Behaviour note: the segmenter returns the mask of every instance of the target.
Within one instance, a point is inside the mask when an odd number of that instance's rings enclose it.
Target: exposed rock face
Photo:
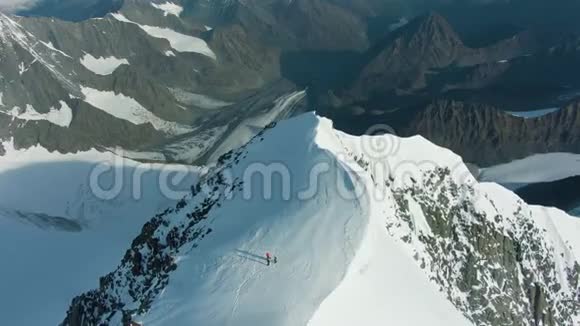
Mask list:
[[[425,174],[421,182],[395,190],[398,215],[389,219],[387,227],[392,235],[399,237],[416,251],[415,259],[448,296],[451,301],[477,325],[552,325],[571,324],[577,309],[575,299],[578,295],[578,280],[580,269],[578,262],[573,262],[565,267],[566,273],[563,284],[552,272],[558,268],[559,253],[543,242],[541,229],[533,222],[534,215],[521,200],[512,210],[498,207],[491,198],[480,198],[476,189],[464,184],[458,184],[451,180],[449,170],[436,169]],[[428,235],[417,231],[418,227],[411,219],[410,201],[419,204],[433,232]],[[493,205],[496,216],[489,216],[478,208],[483,203]],[[569,286],[574,290],[567,292],[561,290]]]
[[[89,88],[99,96],[120,96],[132,99],[147,111],[136,115],[152,114],[163,121],[180,124],[183,130],[194,130],[202,120],[203,126],[219,124],[221,120],[240,120],[248,115],[225,106],[251,101],[254,96],[276,87],[281,78],[280,59],[284,51],[320,50],[329,51],[355,50],[364,51],[368,46],[365,22],[356,14],[342,6],[326,0],[306,1],[236,1],[216,2],[209,6],[204,0],[188,3],[176,2],[185,9],[181,15],[166,15],[147,1],[127,0],[117,7],[117,13],[100,18],[71,23],[47,18],[18,18],[1,15],[0,47],[2,75],[0,79],[0,115],[7,113],[3,127],[13,117],[26,121],[25,113],[33,115],[35,120],[22,124],[12,124],[2,130],[3,140],[14,136],[17,147],[27,147],[38,143],[63,152],[100,147],[122,146],[129,150],[157,147],[164,142],[171,142],[175,134],[166,134],[154,125],[135,123],[119,117],[124,109],[110,107],[119,100],[106,102],[109,111],[88,100],[85,89]],[[82,63],[88,55],[100,61],[111,58],[124,62],[107,74],[97,74]],[[187,38],[187,44],[198,43],[213,52],[215,59],[192,50],[185,51],[173,48],[172,37]],[[42,116],[52,112],[72,116],[70,120],[56,125]],[[156,28],[174,36],[166,38],[153,35],[150,31]],[[71,107],[71,113],[59,109],[63,103]],[[197,16],[190,11],[196,7],[202,12]],[[211,31],[204,24],[212,24]],[[272,93],[276,99],[282,94]]]
[[[291,31],[300,49],[305,50],[334,51],[341,51],[350,50],[360,52],[364,51],[369,46],[366,33],[366,23],[354,14],[325,0],[298,0],[292,2],[288,8],[278,9],[281,24],[288,27]]]
[[[452,27],[442,16],[434,13],[418,18],[389,36],[377,45],[367,54],[370,60],[361,71],[353,87],[353,92],[364,99],[379,96],[381,92],[385,92],[397,89],[406,90],[418,90],[429,86],[429,79],[436,78],[429,75],[437,75],[437,70],[454,66],[459,67],[466,67],[508,59],[524,54],[534,46],[533,38],[524,35],[500,42],[487,48],[473,49],[466,46]]]
[[[265,44],[238,24],[218,26],[209,33],[201,22],[164,14],[149,2],[139,1],[126,1],[120,11],[123,16],[113,16],[74,23],[45,18],[17,18],[1,14],[0,19],[0,70],[0,137],[4,140],[13,138],[17,149],[38,144],[64,153],[96,148],[121,146],[126,149],[140,149],[157,146],[176,136],[161,129],[153,124],[131,121],[134,116],[140,122],[142,116],[180,125],[184,131],[192,131],[201,120],[204,126],[212,124],[210,118],[228,116],[230,121],[248,113],[224,108],[258,93],[262,94],[280,79],[279,57],[281,52],[276,46]],[[142,26],[152,26],[190,38],[188,42],[205,43],[217,55],[215,60],[200,53],[176,50],[168,40],[150,35]],[[84,61],[89,54],[102,66],[106,58],[124,62],[106,74],[98,74],[86,66]],[[132,100],[126,107],[117,107],[120,98]],[[49,113],[61,117],[67,121],[46,118]],[[94,94],[92,102],[87,99],[86,88]],[[130,113],[136,105],[143,108],[139,113]],[[274,99],[282,95],[274,92]]]
[[[432,14],[426,17],[417,19],[386,40],[383,45],[379,45],[374,49],[375,53],[370,53],[372,60],[365,66],[357,80],[354,87],[357,93],[371,94],[392,89],[399,87],[404,88],[421,88],[426,82],[422,79],[426,69],[446,67],[457,59],[466,49],[449,24],[440,15]]]
[[[478,163],[483,166],[519,159],[534,153],[555,152],[580,152],[580,102],[575,102],[556,112],[541,117],[526,119],[517,117],[487,105],[470,104],[456,101],[438,101],[423,109],[419,110],[400,132],[404,135],[420,134],[437,144],[446,147],[461,155],[466,161]]]
[[[309,51],[313,50],[334,51],[346,50],[363,51],[368,47],[365,22],[356,14],[327,0],[320,0],[308,1],[304,0],[290,1],[252,1],[234,2],[228,22],[241,25],[254,36],[266,44],[275,44],[280,48],[286,50],[298,50]]]
[[[221,54],[221,65],[212,69],[210,74],[200,86],[204,89],[201,91],[211,94],[217,91],[223,94],[227,94],[227,98],[234,98],[242,91],[252,90],[258,91],[272,81],[281,78],[279,62],[280,52],[278,48],[265,44],[242,25],[232,24],[211,32],[209,42],[210,46]]]

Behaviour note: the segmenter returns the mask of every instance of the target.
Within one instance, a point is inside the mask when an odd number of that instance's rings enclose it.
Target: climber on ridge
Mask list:
[[[266,252],[266,258],[267,266],[270,266],[270,264],[272,261],[275,265],[278,261],[277,256],[272,257],[272,255],[268,252]]]

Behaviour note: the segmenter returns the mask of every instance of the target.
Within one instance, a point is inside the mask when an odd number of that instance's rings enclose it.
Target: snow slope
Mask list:
[[[124,317],[149,325],[194,325],[313,326],[362,324],[367,325],[496,325],[509,320],[519,320],[526,325],[531,324],[537,310],[549,309],[519,293],[529,293],[531,278],[536,289],[541,289],[554,312],[555,323],[566,324],[578,315],[572,303],[579,290],[573,266],[578,262],[575,231],[562,230],[563,225],[578,226],[580,222],[559,211],[537,222],[538,209],[528,206],[512,193],[495,184],[477,184],[460,157],[419,137],[399,138],[395,136],[355,137],[334,131],[331,121],[308,114],[265,128],[249,144],[220,158],[216,167],[186,196],[172,207],[150,220],[116,269],[107,275],[99,288],[74,299],[64,324],[77,326],[80,321],[118,325]],[[279,262],[272,267],[265,266],[263,256],[267,250],[278,256]],[[493,249],[496,236],[507,248],[498,255]],[[517,242],[519,259],[510,249]]]
[[[120,158],[110,153],[102,153],[94,150],[75,154],[51,153],[40,147],[33,147],[26,150],[15,150],[10,142],[5,142],[6,155],[0,157],[0,249],[0,257],[5,263],[0,270],[0,325],[57,325],[62,319],[70,298],[98,285],[98,277],[115,267],[126,249],[149,217],[173,202],[176,198],[165,198],[157,185],[161,173],[185,171],[187,176],[175,186],[175,190],[187,190],[190,184],[195,182],[202,170],[193,167],[150,165],[144,165],[134,161]],[[113,199],[102,200],[90,190],[91,171],[104,164],[110,164],[123,173],[123,182],[118,195]],[[140,197],[134,197],[136,184],[132,182],[133,175],[142,175],[142,191]],[[101,179],[104,188],[112,186],[112,176],[106,173]]]
[[[518,188],[532,183],[549,182],[564,179],[573,176],[580,175],[580,155],[569,153],[547,153],[545,154],[538,154],[516,161],[487,168],[481,169],[480,174],[480,180],[490,182],[496,182],[506,186],[511,189]]]

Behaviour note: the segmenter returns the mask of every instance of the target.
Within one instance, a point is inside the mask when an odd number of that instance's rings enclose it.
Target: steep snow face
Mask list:
[[[533,183],[548,182],[559,180],[578,175],[580,175],[580,155],[569,153],[548,153],[544,154],[538,154],[519,160],[483,169],[479,172],[481,181],[496,182],[513,189],[521,187]]]
[[[128,65],[129,61],[126,59],[120,59],[115,57],[97,58],[87,53],[81,59],[81,63],[84,67],[98,75],[109,75],[113,73],[118,67],[125,64]]]
[[[148,218],[180,197],[179,192],[188,190],[191,183],[195,183],[203,169],[174,165],[143,164],[108,153],[102,153],[95,150],[73,154],[52,153],[38,146],[23,150],[16,150],[9,141],[1,144],[6,152],[0,159],[0,256],[2,260],[10,263],[10,268],[0,268],[0,305],[2,309],[0,325],[58,325],[71,298],[98,285],[98,277],[114,268],[122,258],[123,254]],[[171,187],[173,196],[166,196],[159,186],[159,181],[164,174],[170,177],[185,175],[182,180]],[[26,309],[34,310],[34,314],[25,313]],[[105,198],[99,193],[110,191]],[[94,189],[96,180],[101,185]]]
[[[394,136],[354,137],[335,131],[330,121],[308,114],[263,129],[247,145],[221,156],[216,167],[181,200],[148,222],[114,271],[100,279],[99,287],[74,299],[64,325],[101,324],[116,325],[131,319],[148,325],[187,324],[216,325],[351,325],[356,322],[372,325],[432,325],[571,324],[578,314],[579,273],[577,242],[574,238],[579,221],[559,211],[547,211],[527,205],[510,192],[494,184],[477,184],[458,156],[419,137],[403,139]],[[263,255],[268,250],[278,257],[278,263],[268,267]]]

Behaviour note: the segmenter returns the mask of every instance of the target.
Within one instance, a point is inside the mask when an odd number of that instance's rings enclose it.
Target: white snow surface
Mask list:
[[[265,126],[278,118],[282,118],[296,106],[306,95],[306,91],[297,91],[292,93],[286,94],[277,99],[273,109],[264,114],[248,118],[243,121],[235,128],[228,135],[221,143],[212,155],[209,161],[215,161],[220,156],[233,148],[237,148],[245,144],[261,130]]]
[[[29,120],[33,121],[44,120],[48,121],[53,124],[63,127],[69,127],[72,121],[73,117],[73,113],[71,109],[66,102],[60,100],[60,107],[59,109],[52,107],[50,108],[48,113],[40,113],[35,110],[31,105],[28,105],[23,109],[19,107],[15,107],[9,111],[6,112],[7,114],[19,119],[24,120]],[[0,97],[0,103],[1,101],[1,95]]]
[[[490,182],[495,182],[506,186],[511,189],[518,188],[529,184],[555,181],[574,176],[580,175],[580,154],[564,153],[546,153],[544,154],[536,154],[520,160],[513,161],[508,163],[481,169],[480,172],[480,180]]]
[[[556,112],[560,110],[560,108],[546,108],[548,109],[544,109],[525,111],[505,111],[509,114],[518,117],[526,119],[531,119],[540,117]]]
[[[10,268],[0,268],[0,325],[59,325],[70,303],[71,298],[98,285],[98,278],[116,266],[134,237],[138,235],[144,222],[181,196],[175,193],[175,198],[167,198],[157,185],[160,176],[165,173],[176,172],[185,173],[184,179],[176,184],[175,191],[188,189],[198,178],[203,169],[189,166],[145,164],[122,158],[107,152],[103,153],[95,150],[73,154],[52,153],[39,146],[23,150],[16,150],[11,142],[5,142],[6,155],[0,157],[0,249],[0,256],[3,261],[10,262]],[[90,173],[99,167],[113,167],[121,177],[119,195],[110,200],[101,199],[90,190]],[[65,219],[81,227],[80,231],[68,232],[59,228],[57,218]],[[104,188],[112,187],[114,179],[112,173],[105,173],[100,180]],[[133,176],[140,176],[141,186],[133,182]],[[133,196],[138,188],[142,191],[139,197]]]
[[[157,38],[164,39],[168,41],[173,49],[178,52],[185,52],[198,53],[213,59],[216,60],[217,56],[203,39],[189,35],[183,34],[175,31],[169,28],[145,25],[139,24],[130,20],[121,14],[119,13],[113,13],[111,16],[120,21],[127,23],[135,24],[152,37]]]
[[[100,75],[109,75],[113,73],[118,67],[125,64],[129,66],[129,61],[126,59],[120,59],[112,56],[110,57],[101,57],[97,58],[87,53],[81,58],[80,62],[83,66],[94,73]]]
[[[373,184],[369,175],[356,174],[357,163],[340,160],[334,155],[345,149],[344,143],[356,139],[334,131],[330,121],[308,114],[280,124],[258,146],[249,148],[248,159],[241,164],[249,167],[258,162],[283,162],[292,177],[290,197],[286,199],[275,181],[273,198],[264,199],[261,184],[252,185],[252,196],[248,199],[234,197],[209,217],[215,234],[202,242],[199,247],[178,257],[178,269],[171,275],[169,283],[148,313],[134,319],[146,325],[199,325],[214,326],[233,325],[286,326],[309,325],[315,326],[350,325],[357,319],[367,326],[391,324],[404,325],[471,325],[468,321],[429,281],[403,249],[388,237],[384,224],[384,203],[366,195],[356,199],[340,196],[339,189],[353,192],[358,184]],[[441,160],[458,158],[450,152],[435,148],[422,138],[406,139],[402,147],[409,146],[399,159],[411,159],[430,152],[440,154]],[[331,173],[319,175],[317,191],[310,198],[306,190],[311,184],[309,170],[321,162],[331,163]],[[265,266],[263,256],[268,250],[280,259],[274,267]],[[240,177],[244,169],[233,171],[233,178]],[[176,216],[170,219],[177,226],[182,217]],[[279,149],[281,142],[286,150]]]
[[[88,87],[81,87],[81,90],[85,97],[85,101],[95,107],[117,118],[125,120],[137,125],[149,123],[156,129],[166,133],[176,135],[186,133],[192,131],[192,127],[164,120],[158,117],[144,107],[134,99],[120,93],[118,94],[112,91],[102,91]]]
[[[179,17],[183,11],[183,7],[180,6],[172,2],[166,2],[159,4],[155,3],[151,3],[152,6],[164,12],[164,16],[173,15],[177,17]]]

